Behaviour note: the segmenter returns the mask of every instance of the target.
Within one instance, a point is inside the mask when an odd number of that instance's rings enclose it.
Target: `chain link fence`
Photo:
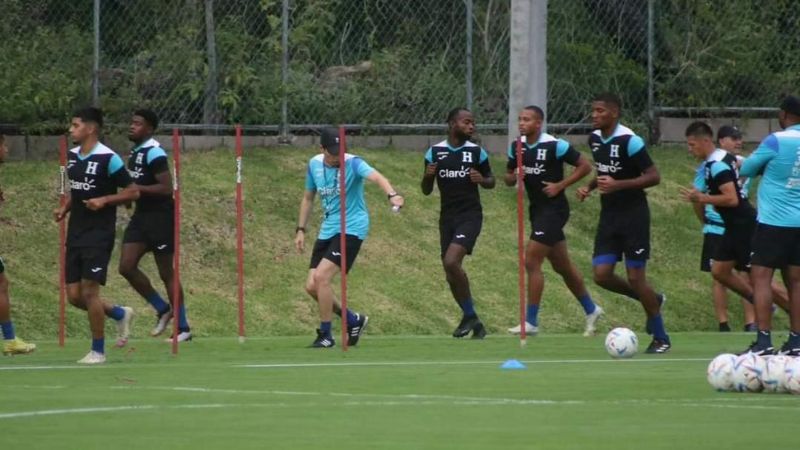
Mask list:
[[[73,107],[94,102],[104,108],[111,123],[126,124],[131,110],[142,105],[155,109],[166,123],[206,129],[222,128],[239,123],[261,131],[290,133],[328,123],[358,124],[366,129],[405,129],[412,133],[441,128],[448,110],[457,106],[470,106],[486,129],[505,132],[508,110],[511,0],[74,0],[2,0],[0,86],[0,122],[34,130],[63,124]],[[547,19],[548,121],[568,130],[586,127],[589,99],[600,90],[618,91],[624,100],[627,122],[646,129],[658,114],[685,115],[724,108],[746,114],[772,108],[780,95],[800,86],[800,27],[800,14],[793,0],[731,0],[723,3],[686,0],[550,0]]]

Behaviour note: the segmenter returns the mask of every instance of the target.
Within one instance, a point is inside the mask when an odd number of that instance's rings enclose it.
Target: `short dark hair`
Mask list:
[[[461,112],[471,112],[470,110],[462,107],[458,107],[451,109],[447,116],[447,121],[445,122],[449,124],[451,123],[456,119]]]
[[[686,129],[685,134],[686,137],[707,137],[713,140],[714,134],[712,129],[707,123],[700,121],[695,121],[689,125]]]
[[[539,116],[543,121],[545,118],[545,114],[543,110],[539,106],[533,105],[529,105],[522,108],[525,110],[529,110],[534,112],[539,115]]]
[[[603,92],[596,95],[593,99],[594,102],[602,102],[608,104],[613,105],[620,111],[622,111],[623,103],[619,96],[613,93],[609,92]]]
[[[142,117],[152,128],[155,131],[158,127],[159,123],[159,119],[156,113],[150,109],[142,108],[144,109],[139,109],[135,110],[133,115]]]
[[[86,122],[91,122],[96,123],[101,129],[103,125],[103,115],[102,111],[98,108],[94,107],[85,107],[75,111],[72,117],[81,119],[81,121]]]
[[[783,98],[781,102],[780,109],[790,114],[800,117],[800,98],[792,95],[788,95]]]

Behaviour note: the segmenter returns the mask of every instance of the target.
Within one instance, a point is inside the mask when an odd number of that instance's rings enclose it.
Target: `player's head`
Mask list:
[[[475,124],[474,117],[471,111],[465,108],[458,107],[453,109],[449,112],[447,117],[448,131],[448,135],[452,137],[464,140],[470,139],[474,133],[475,129]]]
[[[133,113],[130,125],[129,124],[128,136],[129,140],[139,143],[152,136],[158,127],[159,121],[157,114],[153,111],[149,109],[138,109]]]
[[[689,151],[699,160],[704,160],[716,149],[713,141],[714,134],[712,129],[706,122],[697,121],[690,124],[686,129],[685,134]]]
[[[534,105],[530,105],[521,110],[518,117],[518,125],[520,134],[525,136],[532,135],[538,135],[542,130],[543,122],[545,117],[544,112],[540,107]]]
[[[793,125],[800,123],[800,98],[792,95],[787,95],[781,102],[779,114],[779,123],[782,128],[786,128]]]
[[[617,124],[622,110],[622,100],[615,94],[607,92],[596,95],[593,99],[591,106],[591,113],[592,125],[594,129],[604,129],[609,128]]]
[[[2,164],[5,160],[8,154],[8,149],[5,143],[5,136],[1,134],[0,135],[0,164]]]
[[[69,132],[74,143],[81,144],[87,139],[91,137],[98,138],[103,125],[103,115],[100,109],[93,107],[85,107],[74,112],[72,116]]]
[[[717,131],[717,140],[719,147],[729,152],[736,154],[741,154],[743,138],[741,131],[736,126],[730,125],[722,125]]]
[[[333,167],[337,167],[339,163],[340,145],[339,129],[334,127],[326,127],[321,132],[320,144],[323,151],[323,156],[325,164]]]

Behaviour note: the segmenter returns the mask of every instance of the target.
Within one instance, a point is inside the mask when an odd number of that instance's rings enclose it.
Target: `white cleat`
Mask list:
[[[102,364],[106,362],[106,356],[102,353],[94,351],[90,351],[85,357],[77,361],[78,364],[85,364],[89,365]]]
[[[538,334],[538,326],[533,325],[525,321],[525,330],[526,336],[534,336]],[[517,326],[508,329],[508,333],[515,335],[521,335],[521,328],[518,324]]]
[[[178,343],[187,342],[192,340],[192,335],[190,331],[184,331],[179,333],[177,336],[177,341]],[[165,342],[170,343],[173,341],[172,337],[165,339]]]
[[[153,329],[151,330],[150,335],[154,337],[160,336],[167,328],[168,325],[173,317],[173,312],[170,310],[162,314],[157,317],[157,321]]]
[[[125,311],[123,318],[117,321],[117,325],[118,333],[117,340],[115,344],[116,347],[121,348],[128,344],[127,343],[130,336],[130,330],[134,315],[134,312],[132,308],[126,306],[121,308]]]
[[[594,336],[596,332],[596,326],[597,322],[604,313],[604,311],[599,305],[595,305],[595,310],[591,313],[586,315],[586,321],[585,330],[582,336],[589,337]]]

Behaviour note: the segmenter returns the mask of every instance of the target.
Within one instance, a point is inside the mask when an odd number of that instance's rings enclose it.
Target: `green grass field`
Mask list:
[[[90,449],[116,448],[226,449],[346,449],[681,449],[790,448],[794,440],[800,397],[775,394],[716,393],[705,383],[705,365],[718,352],[740,349],[747,339],[743,334],[676,333],[673,353],[657,356],[639,354],[633,360],[614,361],[605,354],[601,336],[593,338],[554,334],[532,338],[523,350],[512,337],[491,336],[484,341],[457,340],[445,337],[367,336],[351,351],[305,349],[309,339],[296,337],[253,339],[239,345],[234,338],[205,338],[183,346],[177,358],[169,354],[169,345],[149,339],[132,340],[128,349],[109,351],[109,363],[102,367],[77,367],[73,362],[86,351],[85,339],[71,339],[64,350],[46,341],[35,354],[3,359],[0,368],[0,444],[4,448]],[[498,366],[509,357],[527,362],[528,370],[502,371]]]

